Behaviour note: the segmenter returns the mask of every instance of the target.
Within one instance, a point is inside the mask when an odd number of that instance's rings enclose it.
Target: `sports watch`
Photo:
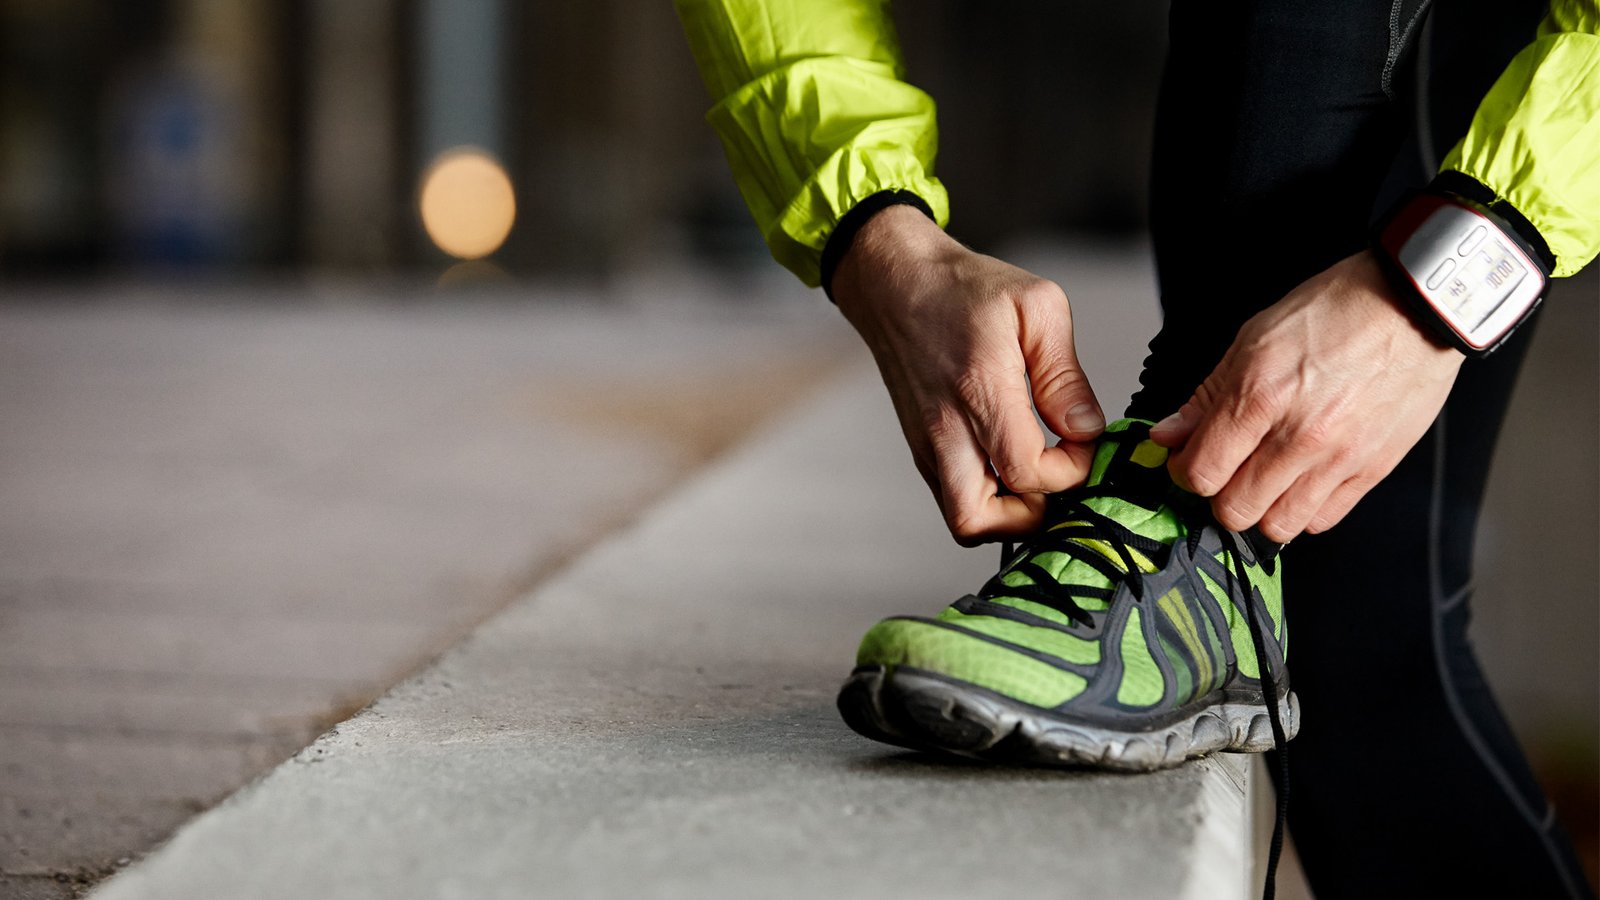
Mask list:
[[[1541,257],[1506,219],[1476,200],[1447,191],[1431,190],[1412,194],[1379,223],[1373,235],[1373,251],[1417,319],[1446,342],[1469,356],[1484,357],[1496,349],[1534,310],[1546,294],[1550,273]]]

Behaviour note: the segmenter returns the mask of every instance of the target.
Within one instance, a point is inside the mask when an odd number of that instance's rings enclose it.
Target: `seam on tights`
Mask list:
[[[1393,85],[1395,70],[1418,24],[1424,17],[1431,5],[1430,0],[1424,0],[1401,29],[1400,17],[1404,0],[1392,0],[1389,18],[1389,45],[1380,80],[1382,90],[1389,99],[1394,99]]]
[[[1546,802],[1543,814],[1536,813],[1512,783],[1509,775],[1495,758],[1465,712],[1446,661],[1443,637],[1443,619],[1447,601],[1442,588],[1441,548],[1444,468],[1446,460],[1446,412],[1441,410],[1432,428],[1433,452],[1429,503],[1428,540],[1428,582],[1431,616],[1431,631],[1435,662],[1443,691],[1452,716],[1469,744],[1524,822],[1533,829],[1570,897],[1583,897],[1550,837],[1550,826],[1554,821],[1554,809]]]

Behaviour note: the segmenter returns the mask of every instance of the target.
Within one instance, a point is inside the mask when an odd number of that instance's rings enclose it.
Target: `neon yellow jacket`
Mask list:
[[[716,103],[706,117],[721,138],[740,189],[775,258],[811,286],[819,284],[821,252],[839,219],[859,202],[882,190],[907,190],[926,200],[941,228],[949,222],[948,196],[933,172],[938,144],[934,100],[905,81],[901,54],[885,0],[675,0],[703,79]],[[1534,41],[1516,56],[1482,101],[1467,134],[1440,166],[1474,178],[1517,209],[1538,230],[1555,258],[1554,276],[1574,275],[1600,252],[1600,0],[1555,0]]]

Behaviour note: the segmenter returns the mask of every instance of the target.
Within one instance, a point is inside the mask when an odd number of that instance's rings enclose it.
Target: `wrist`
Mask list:
[[[918,211],[930,221],[936,218],[927,204],[919,195],[906,190],[890,189],[877,192],[857,202],[842,215],[822,248],[820,263],[820,285],[831,301],[834,297],[833,283],[839,264],[853,247],[859,232],[867,223],[886,211],[898,208],[910,209]]]
[[[1361,268],[1377,316],[1389,333],[1444,359],[1448,359],[1458,364],[1466,359],[1465,354],[1439,334],[1436,329],[1423,322],[1386,272],[1383,263],[1371,249],[1359,252],[1355,258]]]
[[[879,288],[895,277],[896,272],[915,260],[928,261],[951,246],[960,247],[935,222],[916,207],[904,203],[879,208],[856,227],[848,245],[839,256],[831,272],[830,295],[847,317],[866,300],[883,292]]]

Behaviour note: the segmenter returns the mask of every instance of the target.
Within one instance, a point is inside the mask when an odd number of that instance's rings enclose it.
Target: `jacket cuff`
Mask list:
[[[1445,170],[1436,175],[1427,188],[1430,193],[1440,192],[1454,194],[1482,204],[1490,209],[1512,227],[1516,234],[1541,262],[1547,274],[1555,270],[1556,260],[1545,239],[1526,217],[1507,200],[1497,197],[1493,190],[1479,181],[1459,171]]]

